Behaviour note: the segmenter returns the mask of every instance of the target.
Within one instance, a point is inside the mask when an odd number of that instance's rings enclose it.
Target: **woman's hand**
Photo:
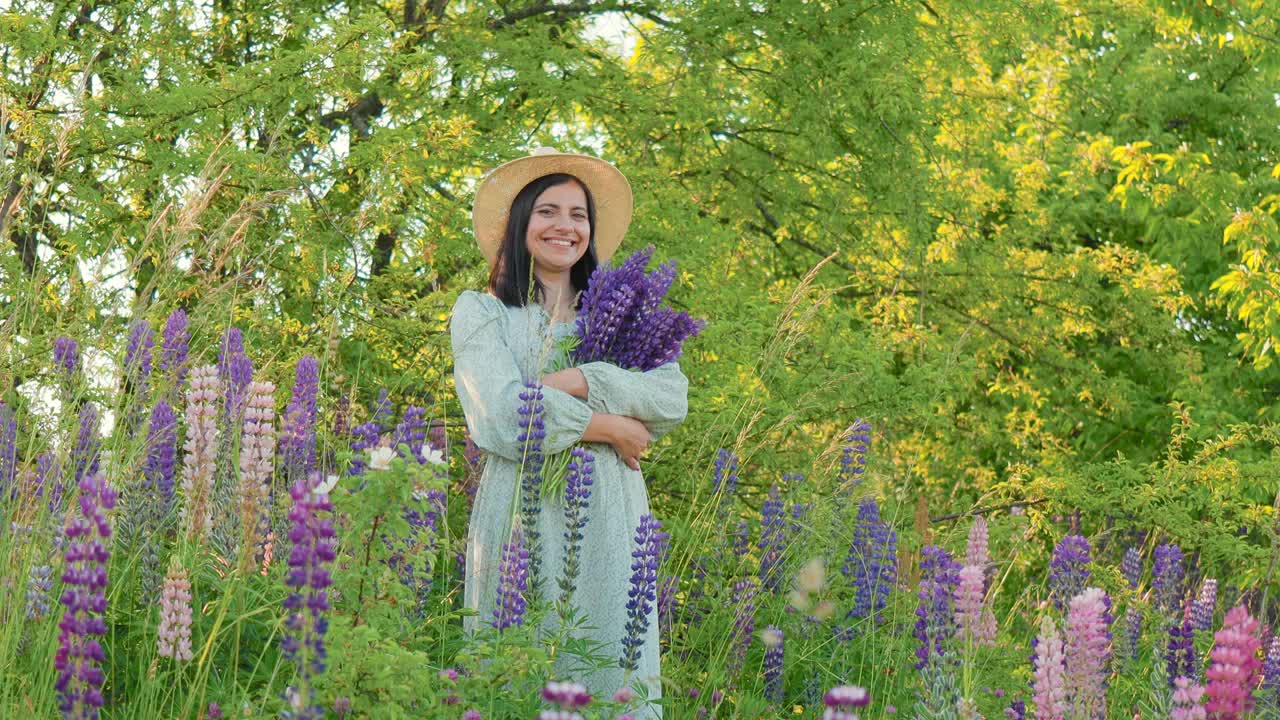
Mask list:
[[[611,443],[624,463],[633,470],[639,470],[639,458],[647,449],[650,443],[650,435],[646,426],[635,418],[619,415],[615,415],[614,439]]]
[[[542,376],[541,381],[544,386],[550,387],[560,390],[585,401],[588,395],[588,384],[584,373],[579,368],[568,368]]]
[[[605,442],[612,445],[622,461],[633,470],[639,470],[639,459],[651,442],[651,437],[647,428],[641,421],[627,416],[597,413],[592,416],[582,439],[588,442]]]

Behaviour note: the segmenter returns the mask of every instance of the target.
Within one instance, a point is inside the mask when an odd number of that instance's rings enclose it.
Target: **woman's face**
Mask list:
[[[526,246],[533,259],[535,271],[555,273],[568,272],[587,251],[590,235],[586,196],[582,188],[575,182],[567,182],[546,189],[535,199],[526,234]]]

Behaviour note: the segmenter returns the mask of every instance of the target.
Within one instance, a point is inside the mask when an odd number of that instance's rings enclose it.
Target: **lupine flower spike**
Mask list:
[[[499,581],[494,612],[493,627],[500,631],[512,626],[523,625],[526,606],[525,596],[529,588],[529,553],[525,545],[522,529],[517,521],[511,533],[510,541],[503,545],[500,564],[498,569]]]
[[[1090,578],[1090,545],[1087,539],[1078,535],[1065,536],[1055,547],[1050,564],[1050,591],[1055,606],[1061,611],[1065,611],[1070,600],[1083,591]]]
[[[80,481],[79,514],[71,519],[64,530],[67,541],[65,570],[62,579],[66,589],[61,599],[66,611],[60,625],[59,647],[55,660],[58,677],[55,685],[60,697],[60,709],[67,718],[97,718],[104,699],[100,689],[105,679],[101,666],[106,658],[99,639],[108,632],[104,618],[106,610],[107,567],[111,529],[107,514],[115,505],[116,495],[101,474],[93,474]]]
[[[330,518],[322,516],[333,511],[327,495],[314,493],[312,489],[319,478],[300,478],[291,487],[290,494],[293,504],[287,517],[290,523],[289,537],[292,547],[288,560],[286,579],[290,592],[284,604],[287,615],[285,623],[286,634],[282,641],[285,658],[295,664],[298,670],[299,688],[291,688],[295,718],[323,718],[324,711],[311,694],[312,678],[325,671],[326,655],[324,640],[328,624],[323,612],[329,610],[328,588],[331,584],[329,566],[335,559],[335,531]]]
[[[179,662],[185,662],[192,659],[191,635],[192,617],[192,603],[191,586],[186,574],[176,556],[171,558],[168,572],[161,592],[160,617],[157,654],[161,657],[167,657]]]
[[[619,660],[620,666],[629,672],[637,669],[646,634],[650,624],[650,615],[656,601],[657,572],[662,544],[667,534],[661,531],[662,523],[648,513],[641,516],[635,535],[635,546],[632,552],[632,574],[628,601],[626,606],[628,618],[622,639],[623,651]]]
[[[183,500],[181,514],[189,538],[199,543],[211,528],[213,483],[218,445],[218,427],[217,418],[221,408],[222,394],[216,366],[206,365],[193,369],[187,395],[186,419],[187,433],[182,473]]]
[[[858,708],[866,707],[870,701],[870,695],[864,688],[857,686],[837,686],[827,691],[823,698],[823,702],[826,707],[823,716],[823,720],[858,720]]]
[[[576,711],[585,707],[592,701],[592,697],[585,687],[578,683],[571,683],[547,682],[542,691],[542,697],[544,701],[558,706],[557,710],[544,710],[538,716],[538,720],[582,720],[582,715]]]
[[[1214,646],[1210,655],[1210,666],[1206,673],[1208,684],[1206,691],[1208,698],[1205,707],[1210,720],[1242,720],[1254,707],[1253,688],[1257,686],[1262,663],[1257,658],[1261,646],[1258,621],[1252,617],[1243,605],[1239,605],[1227,612],[1222,628],[1214,636]]]
[[[1065,684],[1075,717],[1089,718],[1105,714],[1105,688],[1110,652],[1110,638],[1105,619],[1108,601],[1105,592],[1097,588],[1089,588],[1070,600],[1069,606],[1065,647],[1066,663]]]
[[[1046,614],[1041,620],[1034,658],[1034,679],[1033,683],[1036,720],[1064,720],[1068,711],[1065,677],[1066,671],[1064,645],[1053,619]]]

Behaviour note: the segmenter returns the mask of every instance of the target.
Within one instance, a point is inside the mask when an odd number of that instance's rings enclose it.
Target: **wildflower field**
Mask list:
[[[631,2],[67,3],[18,0],[0,12],[0,718],[643,718],[655,710],[640,680],[589,694],[556,660],[631,670],[651,624],[660,633],[662,718],[1280,718],[1280,297],[1279,25],[1264,2]],[[448,313],[462,290],[481,290],[488,276],[470,230],[470,196],[485,171],[540,144],[603,156],[627,173],[637,204],[619,259],[647,247],[687,337],[677,360],[688,381],[688,416],[641,460],[653,512],[635,528],[628,623],[613,654],[575,636],[573,561],[552,599],[529,592],[537,542],[518,530],[504,549],[496,612],[463,631],[467,522],[485,456],[470,440],[453,383]],[[593,445],[545,459],[571,537],[591,523]],[[532,380],[510,431],[531,440],[542,409]]]

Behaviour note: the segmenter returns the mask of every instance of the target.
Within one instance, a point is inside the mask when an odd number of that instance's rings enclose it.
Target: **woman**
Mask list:
[[[476,238],[490,266],[489,295],[465,290],[454,305],[451,323],[456,387],[473,441],[487,454],[473,509],[468,534],[464,603],[479,613],[465,623],[469,632],[493,622],[502,544],[508,542],[519,489],[520,456],[518,413],[526,379],[542,382],[545,434],[541,450],[548,455],[582,443],[595,455],[594,479],[581,546],[581,568],[572,602],[589,628],[581,632],[612,660],[604,670],[589,671],[562,652],[557,658],[558,679],[582,681],[596,697],[609,697],[625,684],[653,699],[660,697],[659,651],[656,610],[650,613],[637,670],[628,675],[619,666],[629,590],[633,538],[641,516],[651,511],[639,462],[648,445],[682,422],[687,412],[687,381],[675,361],[648,372],[628,371],[603,361],[547,373],[558,357],[557,342],[571,332],[579,299],[597,262],[606,262],[620,244],[633,212],[629,183],[615,167],[597,158],[540,148],[531,155],[505,164],[488,174],[477,191],[472,215]],[[543,499],[538,516],[539,594],[555,599],[563,559],[565,527],[562,497]],[[652,705],[642,717],[661,717],[661,708]]]

